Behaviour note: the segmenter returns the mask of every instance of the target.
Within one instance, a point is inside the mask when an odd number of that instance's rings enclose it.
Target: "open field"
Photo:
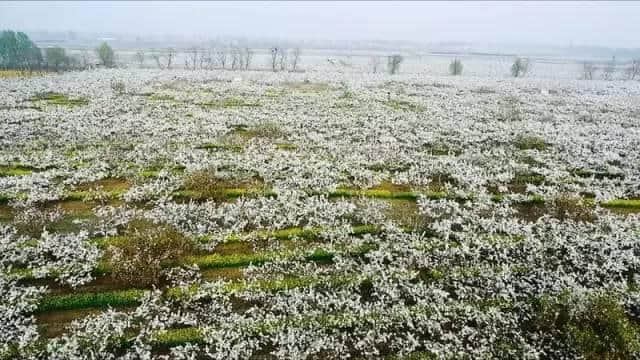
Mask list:
[[[576,81],[576,65],[568,62],[559,68],[538,66],[541,77],[507,79],[508,66],[469,62],[469,75],[454,78],[434,71],[404,71],[397,75],[367,73],[364,57],[358,71],[326,64],[326,56],[302,73],[260,71],[117,69],[28,76],[6,75],[0,82],[0,358],[177,359],[489,358],[555,358],[620,359],[640,357],[640,154],[640,81]],[[448,59],[437,66],[445,72]]]

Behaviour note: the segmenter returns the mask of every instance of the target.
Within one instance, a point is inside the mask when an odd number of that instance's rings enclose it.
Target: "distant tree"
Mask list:
[[[603,71],[603,79],[606,80],[613,80],[615,72],[616,66],[616,60],[615,56],[613,56],[611,61],[606,65]]]
[[[463,65],[460,59],[455,58],[449,65],[449,70],[450,74],[455,76],[463,74],[462,73],[463,69]]]
[[[387,62],[388,70],[391,75],[392,75],[396,74],[399,70],[400,65],[403,61],[404,60],[402,56],[397,54],[389,56],[388,55]]]
[[[633,59],[627,68],[626,67],[625,73],[627,77],[627,79],[632,80],[633,80],[637,77],[640,77],[640,59]]]
[[[115,67],[115,54],[113,50],[106,42],[102,42],[96,50],[97,55],[100,61],[105,67],[110,68]]]
[[[144,50],[140,49],[141,50],[136,51],[135,55],[135,59],[136,61],[139,65],[139,67],[143,67],[145,59],[145,54]]]
[[[190,69],[196,70],[198,64],[199,48],[194,46],[187,50],[187,56],[185,60],[185,66],[187,69],[192,68]]]
[[[372,56],[370,62],[371,67],[374,74],[378,72],[380,68],[381,64],[381,60],[380,56]]]
[[[291,70],[295,72],[297,68],[297,66],[300,60],[301,50],[299,47],[297,47],[293,49],[292,54],[291,66]]]
[[[223,69],[225,69],[227,63],[228,55],[228,50],[225,48],[219,48],[215,50],[215,58],[217,65]]]
[[[70,61],[66,54],[65,49],[57,47],[46,48],[45,52],[47,64],[48,68],[53,68],[56,72],[65,69],[69,62]]]
[[[591,62],[587,62],[586,60],[583,64],[582,77],[583,80],[593,80],[593,79],[595,72],[595,65]]]
[[[253,56],[253,52],[250,48],[246,47],[244,50],[244,68],[248,70],[250,66],[251,61]]]
[[[288,51],[286,49],[282,48],[280,48],[279,51],[278,61],[280,70],[282,71],[286,70],[287,60],[288,55]]]
[[[512,76],[517,78],[519,77],[523,77],[529,72],[530,68],[530,60],[527,58],[523,58],[517,57],[511,67],[511,74]]]
[[[0,67],[7,69],[32,70],[41,67],[43,61],[42,52],[29,38],[25,33],[7,30],[0,33]]]
[[[167,50],[167,69],[171,69],[171,66],[173,62],[173,60],[176,54],[176,50],[174,48],[170,47]]]
[[[151,57],[156,63],[159,69],[163,69],[164,68],[164,64],[162,58],[163,58],[163,54],[158,50],[153,49],[151,53]]]
[[[207,48],[203,50],[203,52],[200,57],[200,67],[203,68],[208,69],[212,69],[214,64],[213,49],[211,48]]]
[[[151,51],[151,57],[156,63],[159,69],[170,69],[174,59],[176,52],[174,48],[168,48],[164,51],[160,50],[155,50],[155,49]]]
[[[270,58],[270,63],[272,71],[276,72],[277,71],[278,57],[279,51],[280,51],[278,47],[273,47],[272,49],[271,47],[270,53],[271,57]]]
[[[234,70],[242,69],[244,63],[244,59],[243,58],[244,54],[242,50],[241,49],[237,47],[233,47],[230,51],[231,57],[231,69]]]

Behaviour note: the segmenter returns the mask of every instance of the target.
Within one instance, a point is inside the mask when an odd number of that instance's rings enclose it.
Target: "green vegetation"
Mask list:
[[[424,147],[425,151],[430,152],[433,156],[460,155],[462,152],[459,150],[452,150],[448,145],[440,143],[436,143],[438,144],[426,144]]]
[[[209,170],[195,171],[186,176],[184,188],[180,195],[193,198],[204,198],[218,200],[223,200],[229,197],[235,197],[247,194],[253,189],[259,189],[261,186],[257,180],[247,180],[243,181],[234,179],[222,178],[214,169]]]
[[[299,147],[295,144],[287,143],[277,143],[276,146],[277,149],[281,150],[290,151],[295,150]]]
[[[600,205],[604,207],[615,208],[640,208],[640,199],[614,199],[616,200],[612,200],[605,202],[601,203]]]
[[[140,171],[139,175],[144,178],[149,178],[158,176],[158,175],[163,168],[162,166],[152,166],[150,167],[144,168],[144,169]],[[175,174],[173,175],[178,175],[183,173],[185,168],[182,166],[173,166],[168,168],[170,173]]]
[[[577,303],[573,302],[569,295],[566,293],[556,297],[541,297],[534,302],[535,315],[531,324],[532,329],[543,333],[550,334],[559,339],[563,339],[577,350],[586,359],[623,359],[632,358],[632,354],[640,352],[640,333],[637,325],[633,324],[616,298],[610,295],[593,295],[583,299],[578,299]]]
[[[248,138],[252,138],[254,137],[271,139],[284,137],[286,133],[279,125],[273,122],[262,122],[257,124],[250,128],[243,126],[239,126],[234,129],[232,133],[238,135]]]
[[[299,93],[308,94],[321,93],[330,90],[330,86],[325,83],[314,83],[308,80],[300,82],[290,82],[284,83],[284,86],[289,89],[292,89]]]
[[[545,176],[540,174],[534,173],[519,173],[514,176],[513,182],[517,184],[531,184],[538,185],[542,184],[545,180]]]
[[[420,112],[424,111],[424,110],[423,106],[407,101],[403,100],[398,100],[392,99],[394,100],[389,100],[384,102],[384,104],[395,110],[399,111]]]
[[[41,101],[51,105],[56,105],[73,107],[86,105],[90,102],[85,98],[71,98],[67,95],[59,93],[53,92],[47,92],[38,94],[29,100],[34,102]]]
[[[34,168],[31,168],[33,167],[22,165],[0,165],[0,177],[9,176],[19,176],[28,175],[34,172]]]
[[[228,98],[226,99],[220,99],[208,102],[201,103],[197,104],[203,107],[216,109],[233,108],[241,107],[242,108],[246,107],[253,108],[262,106],[256,102],[248,102],[243,99],[239,98]]]
[[[242,152],[244,148],[240,145],[232,144],[210,143],[204,143],[196,147],[196,149],[202,149],[216,151],[223,151]]]
[[[27,70],[31,71],[41,69],[43,64],[43,58],[41,50],[29,38],[25,33],[6,30],[0,33],[0,68],[14,70]]]
[[[554,217],[562,221],[568,219],[572,219],[578,221],[591,221],[595,220],[596,216],[594,212],[595,208],[595,204],[577,195],[565,194],[559,194],[559,195],[545,201],[545,205],[549,214]]]
[[[174,101],[176,100],[174,96],[165,94],[153,94],[149,96],[148,95],[148,99],[154,101]]]
[[[177,264],[182,257],[193,250],[194,242],[169,226],[143,221],[134,221],[129,223],[124,235],[125,241],[113,241],[107,249],[106,256],[111,273],[115,280],[121,283],[136,287],[146,287],[159,284],[163,274],[163,269],[168,266]]]
[[[192,327],[180,328],[162,331],[154,334],[152,343],[156,349],[165,349],[186,344],[186,343],[197,344],[204,342],[204,338],[200,329]]]
[[[604,171],[597,171],[578,169],[572,172],[575,176],[585,178],[593,177],[597,179],[624,179],[624,174],[620,173],[611,173]]]
[[[108,44],[107,42],[102,42],[99,47],[96,48],[96,53],[99,59],[103,66],[110,68],[115,67],[115,54],[112,48]]]
[[[138,305],[140,300],[144,294],[145,290],[134,289],[126,290],[102,292],[96,292],[76,293],[60,295],[49,295],[44,297],[37,308],[37,312],[57,311],[64,310],[70,310],[84,308],[96,308],[121,307]]]
[[[516,147],[521,150],[527,150],[534,149],[539,151],[543,151],[547,149],[550,145],[542,138],[537,136],[527,135],[521,135],[516,138],[515,143]]]

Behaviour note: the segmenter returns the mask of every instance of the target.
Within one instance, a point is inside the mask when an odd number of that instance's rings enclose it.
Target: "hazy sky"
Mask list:
[[[142,34],[196,34],[211,37],[218,35],[237,35],[251,37],[332,40],[413,40],[429,42],[460,40],[479,42],[507,42],[567,45],[571,42],[576,45],[601,45],[640,48],[640,2],[550,2],[340,2],[149,2],[0,2],[0,27],[21,30],[65,30],[96,32],[122,32]]]

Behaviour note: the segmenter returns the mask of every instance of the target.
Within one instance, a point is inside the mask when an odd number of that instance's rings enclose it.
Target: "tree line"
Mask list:
[[[58,47],[51,47],[40,49],[24,32],[17,32],[10,30],[5,30],[0,33],[0,69],[7,70],[34,71],[59,71],[91,68],[95,66],[86,50],[77,55],[69,55],[64,48]],[[115,67],[115,53],[111,47],[104,41],[95,51],[100,65],[106,67]]]

